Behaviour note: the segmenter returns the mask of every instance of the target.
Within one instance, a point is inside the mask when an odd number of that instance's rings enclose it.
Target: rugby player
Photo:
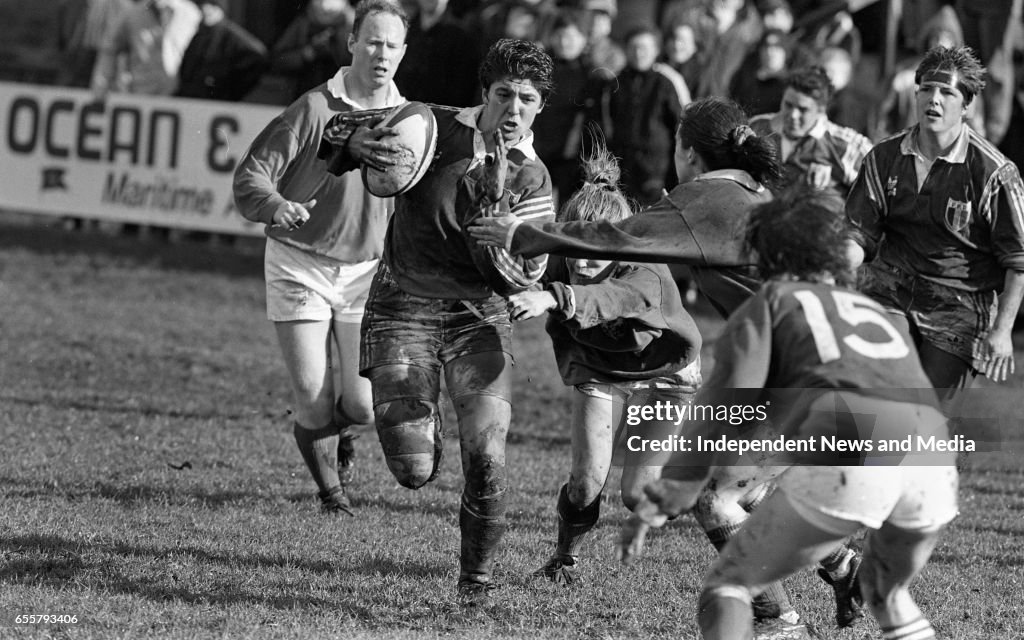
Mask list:
[[[985,86],[985,70],[967,47],[929,49],[916,69],[918,124],[876,145],[866,158],[847,201],[846,214],[853,227],[854,250],[867,259],[861,291],[885,307],[892,323],[910,331],[927,375],[936,389],[956,429],[964,392],[979,372],[998,383],[1015,371],[1011,333],[1024,292],[1024,187],[1017,167],[965,122],[971,102]]]
[[[757,207],[751,217],[746,238],[767,281],[758,294],[734,312],[716,345],[714,371],[696,398],[699,404],[727,403],[746,393],[747,401],[763,403],[769,398],[784,398],[783,407],[773,407],[772,420],[777,430],[796,439],[838,434],[846,440],[875,441],[913,436],[949,438],[946,425],[907,328],[891,323],[881,306],[847,287],[853,280],[845,250],[846,223],[821,196],[799,194]],[[907,589],[924,566],[944,526],[957,515],[957,475],[954,453],[937,452],[922,460],[913,453],[888,456],[865,453],[855,454],[817,452],[792,454],[792,465],[777,478],[778,489],[754,513],[724,548],[705,579],[699,603],[698,622],[704,639],[741,640],[755,637],[750,617],[752,599],[768,585],[824,558],[862,527],[870,528],[859,574],[859,587],[886,640],[927,640],[936,636]],[[693,507],[717,462],[675,454],[660,479],[645,488],[645,498],[624,530],[622,551],[625,561],[635,556],[647,525],[655,526]],[[699,419],[688,424],[688,433],[714,436],[735,433],[737,428]]]
[[[390,203],[367,192],[357,175],[326,176],[318,154],[320,139],[329,121],[337,112],[390,107],[406,102],[391,79],[404,55],[408,20],[401,6],[388,0],[364,0],[357,9],[348,45],[353,57],[352,66],[342,67],[333,78],[303,95],[264,128],[239,163],[234,176],[234,198],[243,217],[266,226],[265,269],[268,317],[273,323],[288,372],[294,399],[293,436],[317,487],[322,510],[330,514],[352,514],[347,491],[354,470],[353,426],[372,422],[370,385],[358,375],[359,329],[371,282],[381,255]],[[351,145],[382,148],[383,143],[364,135]]]
[[[462,109],[432,106],[437,123],[436,154],[430,169],[415,187],[396,197],[396,208],[388,227],[383,257],[373,282],[362,327],[361,373],[371,381],[376,428],[389,468],[400,484],[416,490],[439,475],[443,448],[441,417],[438,404],[442,373],[457,414],[465,482],[460,507],[461,552],[457,589],[468,605],[485,604],[496,585],[492,577],[494,559],[506,526],[506,492],[505,443],[511,415],[511,322],[505,296],[534,284],[545,272],[546,256],[535,258],[514,257],[504,250],[479,247],[464,231],[477,217],[504,214],[543,221],[554,220],[550,175],[533,150],[531,126],[552,88],[552,60],[539,46],[529,41],[502,39],[490,47],[479,70],[483,105]],[[363,164],[387,161],[378,153],[355,155],[347,141],[374,121],[359,114],[340,114],[324,136],[329,172],[342,173]]]
[[[670,272],[661,264],[642,264],[589,259],[554,258],[548,261],[544,290],[517,293],[509,297],[513,320],[520,321],[548,313],[546,326],[564,384],[572,386],[571,465],[568,479],[559,491],[556,508],[558,529],[555,551],[535,574],[559,583],[572,583],[578,578],[580,546],[599,519],[603,489],[607,483],[615,445],[627,432],[652,440],[676,435],[683,426],[672,419],[644,422],[644,430],[626,428],[630,409],[666,403],[682,408],[689,404],[700,383],[700,333],[684,306]],[[619,163],[599,142],[583,163],[584,183],[562,207],[559,220],[622,220],[633,214],[629,203],[619,187]],[[668,453],[649,454],[626,453],[620,485],[623,504],[632,510],[641,498],[643,486],[658,478]]]

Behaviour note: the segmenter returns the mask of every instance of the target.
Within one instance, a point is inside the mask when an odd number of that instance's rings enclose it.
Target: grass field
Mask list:
[[[501,603],[484,611],[460,609],[455,598],[458,499],[462,488],[454,435],[449,432],[447,461],[440,479],[416,493],[401,488],[389,477],[372,432],[358,440],[360,475],[353,495],[358,518],[328,519],[318,513],[312,484],[290,437],[288,387],[271,328],[264,316],[261,252],[256,242],[229,248],[184,243],[168,245],[89,232],[67,232],[33,219],[0,212],[0,638],[367,638],[371,637],[694,638],[695,596],[713,551],[689,516],[652,536],[648,554],[633,567],[619,567],[612,558],[612,542],[624,513],[612,491],[590,546],[582,585],[567,589],[527,578],[545,560],[554,540],[554,499],[568,462],[567,410],[541,323],[532,321],[517,328],[517,393],[508,451],[511,486],[510,529],[498,564]],[[1024,471],[1018,454],[994,453],[970,457],[962,479],[962,509],[913,592],[943,639],[1024,639],[1024,498]],[[872,620],[843,632],[831,630],[832,604],[827,589],[809,571],[788,581],[798,607],[825,639],[846,640],[880,637]],[[1004,413],[1015,414],[1021,406],[1020,374],[999,391]],[[75,624],[15,624],[21,614],[76,615]],[[698,319],[713,337],[717,324],[703,314]]]

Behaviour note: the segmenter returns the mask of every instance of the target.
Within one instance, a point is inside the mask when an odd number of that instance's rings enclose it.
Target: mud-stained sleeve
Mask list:
[[[517,226],[511,245],[511,254],[532,256],[547,253],[580,258],[587,257],[640,262],[704,264],[704,256],[685,220],[675,211],[649,211],[616,223],[605,221],[536,224],[527,222]]]

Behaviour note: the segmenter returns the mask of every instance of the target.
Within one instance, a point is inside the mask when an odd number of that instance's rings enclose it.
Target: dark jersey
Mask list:
[[[909,334],[889,321],[882,307],[862,294],[833,285],[798,282],[770,281],[751,299],[734,312],[716,343],[714,371],[696,400],[697,404],[742,404],[769,406],[767,413],[781,433],[798,438],[835,434],[845,439],[868,438],[902,438],[914,432],[918,425],[893,424],[880,415],[866,421],[857,418],[850,426],[859,431],[842,433],[842,420],[833,418],[831,423],[808,419],[810,403],[829,390],[847,390],[862,396],[937,407],[937,399]],[[724,425],[703,425],[703,429],[716,430]],[[831,427],[833,434],[821,433]]]
[[[548,317],[546,328],[551,338],[560,374],[567,385],[642,380],[673,375],[695,360],[700,353],[701,337],[695,322],[684,308],[676,285],[667,268],[661,264],[612,263],[594,278],[587,278],[573,274],[562,257],[549,261],[546,287],[556,299],[557,307]]]
[[[534,151],[531,133],[507,150],[508,167],[503,197],[493,204],[485,197],[482,185],[487,157],[482,136],[475,124],[482,106],[462,110],[430,104],[437,123],[436,153],[428,171],[415,186],[395,199],[395,211],[390,221],[385,239],[383,258],[403,291],[419,297],[445,299],[477,299],[522,290],[537,282],[545,271],[547,256],[515,257],[503,249],[480,245],[464,230],[480,216],[514,215],[526,220],[551,221],[554,217],[551,183],[547,170]],[[324,133],[319,155],[327,161],[327,171],[339,176],[358,167],[346,150],[348,136],[360,125],[375,126],[389,111],[382,109],[339,114],[332,119]]]
[[[846,212],[869,259],[875,258],[932,282],[966,291],[1001,290],[1006,269],[1024,271],[1024,188],[1017,167],[978,134],[968,127],[948,154],[935,160],[919,188],[915,166],[917,126],[877,144],[868,155],[847,201]]]

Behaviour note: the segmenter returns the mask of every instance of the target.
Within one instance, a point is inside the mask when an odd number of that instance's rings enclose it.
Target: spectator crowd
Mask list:
[[[404,0],[412,20],[407,38],[408,52],[394,81],[407,99],[463,107],[480,103],[474,72],[485,50],[503,36],[539,42],[555,60],[556,90],[535,122],[537,152],[550,170],[560,200],[567,199],[580,183],[578,153],[597,134],[622,161],[624,191],[639,204],[650,205],[675,184],[671,135],[684,105],[707,96],[731,97],[783,139],[783,155],[805,146],[800,137],[819,138],[825,128],[855,149],[835,169],[840,194],[868,145],[914,124],[913,70],[925,50],[936,43],[971,46],[990,70],[990,83],[971,112],[971,124],[1017,162],[1024,146],[1024,92],[1018,92],[1015,66],[1021,57],[1020,0],[974,3],[963,0],[920,0],[903,3],[896,70],[879,84],[877,75],[854,73],[864,56],[866,35],[884,31],[886,16],[878,10],[857,22],[848,10],[877,4],[800,0],[652,0],[619,4],[614,0]],[[62,62],[57,83],[90,88],[99,98],[110,91],[286,105],[352,61],[348,40],[358,0],[309,0],[272,42],[263,42],[227,16],[232,0],[61,0],[57,29]],[[822,107],[805,127],[782,123],[795,106],[784,99],[791,80],[812,65],[822,68],[826,85],[813,90],[807,100]],[[799,158],[793,164],[806,170],[808,163]]]

